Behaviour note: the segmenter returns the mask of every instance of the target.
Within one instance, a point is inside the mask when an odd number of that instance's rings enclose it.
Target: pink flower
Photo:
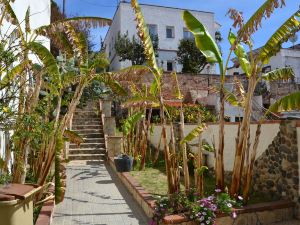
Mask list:
[[[232,218],[235,219],[237,218],[237,214],[234,210],[232,213]]]
[[[216,189],[215,191],[216,193],[220,193],[221,191],[221,189]]]

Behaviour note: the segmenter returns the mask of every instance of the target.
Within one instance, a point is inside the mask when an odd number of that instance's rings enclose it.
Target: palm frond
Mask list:
[[[195,128],[182,140],[181,140],[180,144],[182,145],[193,140],[193,139],[197,137],[206,129],[206,125],[205,124],[201,124],[199,125]]]
[[[130,131],[131,132],[134,129],[136,124],[142,119],[145,117],[144,113],[142,112],[138,112],[136,113],[124,120],[122,127],[122,130],[124,135],[128,135]]]
[[[126,90],[125,90],[119,82],[113,78],[113,74],[110,72],[104,72],[106,73],[96,74],[94,75],[93,79],[101,82],[108,87],[114,92],[119,95],[126,96],[127,94]]]
[[[62,78],[61,79],[62,87],[64,88],[71,87],[69,86],[74,85],[79,82],[80,78],[81,77],[76,74],[76,73],[72,71],[68,71],[67,73],[62,74]]]
[[[241,82],[238,78],[234,77],[235,90],[236,90],[239,100],[239,102],[240,102],[244,103],[245,101],[246,96],[246,92],[244,88],[242,83]]]
[[[276,54],[281,49],[281,45],[285,42],[297,32],[300,30],[300,10],[297,11],[297,12],[292,15],[289,19],[285,21],[283,25],[281,25],[279,29],[275,32],[262,48],[260,51],[259,55],[259,59],[265,64],[267,64],[272,56]]]
[[[122,107],[126,108],[135,107],[148,107],[146,106],[153,107],[158,107],[159,105],[159,101],[155,97],[150,95],[146,96],[140,95],[135,95],[126,100],[122,105]]]
[[[8,0],[0,0],[0,14],[3,15],[4,15],[5,20],[10,23],[17,26],[20,24],[18,19],[13,9],[10,4],[10,1]]]
[[[29,42],[27,46],[30,51],[37,55],[42,62],[45,67],[47,72],[48,72],[52,79],[51,81],[54,83],[60,88],[61,83],[60,80],[60,74],[58,66],[56,61],[54,57],[51,53],[45,46],[40,43],[36,42]]]
[[[69,130],[65,130],[63,135],[69,140],[67,141],[77,144],[79,146],[80,144],[84,142],[83,138],[77,133],[73,131]]]
[[[300,92],[297,92],[290,94],[280,99],[270,106],[268,111],[271,112],[282,112],[287,111],[300,110]]]
[[[144,47],[144,52],[147,59],[148,65],[154,70],[154,74],[157,76],[162,73],[161,69],[159,69],[159,68],[156,61],[155,53],[150,35],[145,21],[140,7],[137,0],[131,0],[131,5],[135,12],[135,15],[137,23],[138,36],[139,36]]]
[[[30,21],[30,7],[28,7],[25,15],[25,30],[28,34],[29,33],[31,32]]]
[[[52,23],[49,25],[42,26],[36,29],[35,32],[36,33],[40,35],[47,36],[51,36],[51,34],[54,34],[58,32],[64,32],[65,30],[65,25],[70,25],[74,27],[91,27],[95,28],[100,27],[110,26],[112,21],[110,19],[99,17],[76,17],[72,18],[69,18],[62,20],[57,21]]]
[[[173,72],[172,75],[172,77],[175,83],[175,87],[174,90],[176,98],[181,100],[181,98],[182,100],[184,96],[182,95],[179,84],[176,72]]]
[[[93,69],[103,69],[101,70],[108,68],[110,64],[109,60],[104,52],[99,52],[101,53],[97,53],[91,58],[93,59],[89,61],[92,61],[92,64],[90,68]]]
[[[186,11],[184,11],[183,16],[183,18],[187,27],[194,35],[197,48],[199,49],[206,58],[207,62],[215,63],[217,62],[221,64],[222,60],[222,57],[219,48],[205,27],[201,22],[197,20],[197,18],[193,16],[190,12]]]
[[[28,61],[24,61],[17,65],[8,72],[0,81],[0,90],[4,89],[6,87],[13,81],[16,76],[20,75],[24,71],[26,67],[28,67],[31,62],[27,60]]]
[[[241,38],[248,41],[248,37],[252,34],[256,32],[261,26],[262,20],[264,18],[269,18],[276,8],[277,8],[281,7],[285,5],[285,0],[266,0],[256,11],[238,32],[238,36],[239,40]]]
[[[114,78],[120,82],[123,81],[140,81],[143,76],[150,73],[151,71],[149,67],[148,66],[140,65],[136,65],[114,72],[113,73]]]
[[[231,48],[234,49],[234,52],[238,59],[242,69],[246,74],[249,78],[251,72],[250,69],[251,68],[250,63],[248,59],[247,53],[246,52],[241,44],[237,43],[237,39],[235,35],[231,30],[228,35],[228,39],[231,45]]]
[[[267,81],[287,80],[292,79],[296,76],[295,75],[293,69],[290,67],[286,67],[284,68],[275,69],[275,70],[269,72],[262,75],[261,78]]]
[[[224,100],[228,103],[233,106],[240,107],[242,107],[244,103],[243,100],[244,98],[240,96],[238,96],[234,93],[225,88],[223,88],[224,96]],[[212,90],[213,91],[217,93],[220,93],[221,89],[220,87],[213,87]],[[240,91],[242,91],[241,89]]]
[[[57,32],[56,34],[51,36],[51,44],[52,44],[56,47],[64,52],[67,56],[68,57],[73,57],[74,55],[73,49],[72,45],[68,39],[67,34],[63,32]]]
[[[86,64],[88,59],[88,50],[87,41],[85,35],[81,32],[77,32],[74,28],[74,27],[68,24],[67,23],[65,30],[66,28],[65,34],[66,32],[67,37],[73,48],[73,51],[80,60],[81,62],[81,64]]]

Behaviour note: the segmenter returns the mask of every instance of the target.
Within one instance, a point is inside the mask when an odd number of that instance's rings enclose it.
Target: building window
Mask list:
[[[174,38],[175,36],[174,27],[172,26],[167,26],[166,29],[166,38]]]
[[[147,25],[148,27],[149,33],[151,37],[154,37],[158,35],[157,26],[158,25],[153,24],[149,24]]]
[[[167,61],[167,71],[173,71],[173,63],[174,65],[173,61]]]
[[[235,117],[235,122],[242,122],[243,118],[244,117]]]
[[[194,38],[194,37],[192,33],[186,28],[183,28],[183,39],[184,39],[188,40],[186,39],[193,40]]]
[[[267,73],[271,71],[271,66],[267,66],[263,68],[262,71],[263,73]]]

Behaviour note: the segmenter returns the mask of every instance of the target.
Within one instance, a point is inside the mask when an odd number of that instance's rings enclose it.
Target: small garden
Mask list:
[[[34,28],[30,26],[30,7],[26,12],[25,18],[18,19],[10,1],[0,1],[1,27],[6,23],[13,24],[6,34],[1,34],[0,51],[0,124],[8,144],[3,155],[0,159],[0,185],[8,189],[11,184],[34,184],[41,189],[33,197],[35,221],[43,204],[54,200],[57,205],[64,199],[66,182],[66,143],[71,142],[80,145],[84,138],[69,129],[77,106],[83,106],[86,100],[108,96],[121,102],[122,107],[127,109],[127,114],[120,124],[119,130],[123,137],[123,153],[134,161],[134,169],[130,174],[153,196],[157,198],[152,224],[162,223],[164,216],[172,214],[180,214],[200,224],[215,225],[217,216],[223,214],[237,218],[236,210],[248,204],[273,200],[252,192],[252,185],[255,161],[262,131],[261,126],[269,114],[300,109],[300,93],[296,92],[276,101],[258,121],[253,140],[251,143],[250,123],[252,116],[252,103],[257,85],[264,81],[290,80],[295,76],[291,67],[280,68],[263,74],[262,68],[279,50],[282,44],[300,30],[300,11],[298,10],[286,20],[257,52],[253,51],[254,39],[253,35],[260,27],[262,20],[267,19],[279,8],[285,5],[285,0],[266,0],[248,20],[244,19],[242,13],[234,9],[228,10],[228,16],[232,21],[232,28],[228,33],[227,39],[231,46],[228,58],[224,60],[217,42],[201,22],[188,11],[184,11],[182,15],[185,25],[194,36],[194,44],[204,57],[207,63],[217,65],[220,72],[220,83],[212,90],[218,94],[220,109],[217,113],[209,111],[204,105],[185,105],[176,72],[172,73],[174,88],[170,91],[179,104],[176,108],[168,105],[163,92],[163,69],[158,66],[156,56],[157,40],[152,41],[140,7],[137,0],[130,0],[135,14],[139,39],[134,41],[139,43],[144,56],[142,65],[135,65],[120,71],[108,72],[109,62],[104,52],[91,53],[85,28],[110,26],[112,20],[99,17],[61,18],[42,27]],[[231,174],[224,170],[225,120],[225,102],[243,108],[244,116],[239,125],[236,140],[235,152]],[[226,89],[225,77],[231,57],[235,57],[243,70],[248,83],[246,89],[240,80],[235,79],[233,92]],[[209,122],[217,122],[219,127],[218,145],[210,145],[201,137]],[[123,80],[134,80],[137,74],[141,77],[150,73],[153,79],[149,86],[136,82],[124,85]],[[158,146],[152,146],[149,141],[155,123],[160,127],[160,140]],[[40,37],[52,40],[58,54],[50,51],[42,42],[38,41]],[[208,151],[214,155],[214,168],[209,168],[205,161],[205,155]],[[184,126],[188,123],[197,124],[196,128],[186,135]],[[197,141],[196,145],[191,148],[191,141]],[[154,115],[155,109],[158,114]]]
[[[263,19],[267,19],[280,7],[284,7],[284,1],[267,1],[246,21],[241,13],[233,8],[228,11],[228,16],[233,22],[232,28],[228,34],[228,40],[231,46],[228,58],[224,61],[218,45],[202,23],[195,18],[190,12],[184,10],[183,17],[186,26],[193,35],[196,46],[205,57],[207,62],[217,64],[220,71],[220,85],[213,88],[219,94],[220,110],[216,116],[202,106],[189,106],[182,104],[178,107],[170,107],[163,97],[163,72],[156,62],[155,53],[149,33],[138,2],[134,0],[130,2],[136,15],[138,34],[144,49],[148,65],[153,75],[153,81],[149,87],[138,83],[130,85],[130,95],[122,102],[122,106],[128,110],[127,118],[122,121],[120,129],[123,135],[124,154],[131,156],[133,160],[134,168],[130,173],[146,191],[157,198],[153,220],[153,224],[157,224],[163,221],[164,216],[172,214],[182,214],[200,224],[215,224],[217,215],[224,213],[236,218],[235,210],[249,204],[279,200],[252,192],[253,171],[258,147],[260,140],[262,124],[272,112],[286,111],[298,108],[299,104],[293,99],[300,93],[294,93],[275,102],[259,120],[254,135],[254,142],[250,143],[250,126],[252,111],[252,102],[258,84],[264,81],[286,80],[293,79],[294,75],[293,70],[288,67],[282,68],[266,73],[262,72],[263,65],[278,52],[282,44],[299,30],[299,11],[290,17],[270,38],[257,54],[253,52],[253,34],[258,30]],[[240,122],[236,136],[236,149],[231,172],[224,171],[224,150],[225,102],[243,108],[244,116]],[[229,61],[232,55],[236,57],[247,78],[247,90],[238,78],[235,79],[235,87],[233,93],[225,88],[225,78]],[[218,145],[211,146],[202,139],[201,134],[207,128],[205,123],[218,121],[219,127]],[[158,146],[152,146],[148,141],[153,132],[153,123],[159,124],[161,133]],[[175,72],[173,72],[173,95],[179,102],[183,99]],[[212,152],[215,157],[215,168],[208,168],[204,161],[205,152]],[[185,123],[195,123],[199,125],[187,135],[184,132]],[[190,142],[197,140],[197,150],[191,150]],[[153,114],[154,109],[159,109],[159,114]]]

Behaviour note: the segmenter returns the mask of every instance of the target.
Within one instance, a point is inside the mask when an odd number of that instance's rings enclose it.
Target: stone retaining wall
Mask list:
[[[276,201],[278,202],[263,203],[247,206],[241,209],[237,210],[238,217],[234,219],[228,216],[223,215],[219,215],[216,222],[216,225],[254,225],[258,224],[263,225],[268,225],[279,222],[285,221],[289,221],[293,212],[293,208],[294,204],[289,201]],[[129,173],[120,173],[116,172],[116,169],[112,158],[109,158],[109,163],[127,189],[133,196],[136,201],[144,211],[150,219],[153,215],[155,203],[155,199],[142,187],[139,184]],[[169,215],[164,218],[162,225],[172,224],[185,225],[194,225],[198,224],[193,221],[189,221],[189,219],[182,215]]]
[[[283,121],[280,125],[279,132],[267,149],[257,160],[255,164],[253,183],[253,188],[255,192],[259,192],[270,197],[279,198],[286,198],[298,204],[298,209],[300,204],[299,191],[299,171],[298,152],[297,129],[297,121]]]

